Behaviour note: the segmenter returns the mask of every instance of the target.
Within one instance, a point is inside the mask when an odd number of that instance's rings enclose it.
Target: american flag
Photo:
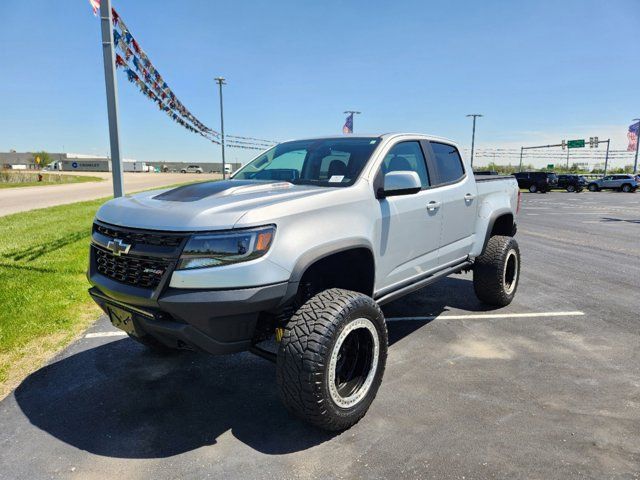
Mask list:
[[[89,2],[93,10],[94,15],[97,16],[100,6],[100,0],[89,0]]]
[[[350,113],[347,117],[344,125],[342,130],[344,135],[345,134],[349,134],[353,133],[353,113]]]
[[[627,135],[629,142],[628,146],[627,151],[635,151],[637,147],[638,138],[640,134],[640,121],[637,122],[629,126]]]

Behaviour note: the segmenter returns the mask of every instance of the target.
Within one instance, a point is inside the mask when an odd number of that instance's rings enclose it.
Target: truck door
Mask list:
[[[437,196],[437,200],[442,203],[442,231],[438,262],[441,266],[464,259],[470,252],[473,244],[477,213],[477,185],[471,172],[466,172],[460,155],[456,147],[449,144],[437,142],[424,142],[429,144],[428,164],[434,172],[434,180],[433,191]]]
[[[393,285],[399,287],[403,283],[419,277],[427,272],[436,268],[442,221],[441,207],[436,198],[436,194],[431,189],[430,173],[428,170],[420,141],[405,141],[394,145],[386,155],[381,165],[379,174],[383,175],[393,171],[415,171],[422,181],[422,189],[419,193],[389,197],[379,200],[380,214],[376,228],[379,241],[379,249],[377,253],[376,291]]]

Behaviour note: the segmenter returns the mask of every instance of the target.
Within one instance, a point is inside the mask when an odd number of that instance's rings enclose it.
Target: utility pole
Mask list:
[[[605,166],[604,170],[603,177],[606,176],[608,167],[609,150],[610,144],[610,140],[609,138],[606,142],[607,144],[607,148],[605,158]]]
[[[471,154],[471,166],[473,166],[474,152],[475,135],[476,125],[476,119],[477,117],[481,117],[484,115],[480,114],[468,114],[467,117],[473,117],[472,137]]]
[[[353,115],[357,114],[361,114],[361,112],[359,111],[352,111],[348,110],[350,111],[345,111],[342,113],[347,114],[352,116],[352,132],[351,132],[352,134],[354,130],[353,126],[354,124],[353,119]]]
[[[224,180],[226,177],[225,165],[226,167],[225,158],[225,141],[224,126],[223,103],[223,99],[222,86],[226,84],[225,78],[221,77],[216,77],[215,80],[219,87],[220,113],[221,135],[221,141],[222,163],[222,179]]]
[[[638,122],[638,128],[636,136],[636,147],[634,163],[634,167],[633,171],[634,175],[638,173],[637,167],[638,165],[638,156],[640,144],[640,118],[637,118],[632,121],[637,122]]]
[[[517,171],[521,172],[522,171],[523,153],[524,148],[525,147],[521,146],[520,158],[519,165],[519,170]]]
[[[101,31],[102,35],[103,58],[106,90],[108,119],[110,140],[110,149],[112,165],[112,176],[114,197],[122,197],[124,192],[122,166],[120,155],[119,128],[118,115],[118,98],[115,63],[115,57],[113,45],[113,28],[111,0],[102,0],[100,4]]]

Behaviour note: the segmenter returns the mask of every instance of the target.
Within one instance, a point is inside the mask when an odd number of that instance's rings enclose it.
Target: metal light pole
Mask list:
[[[474,153],[475,135],[476,123],[476,119],[477,117],[481,117],[484,115],[480,114],[468,114],[467,117],[473,117],[472,141],[471,150],[471,165],[473,166]]]
[[[635,153],[634,166],[633,173],[636,174],[638,173],[637,167],[638,165],[638,155],[640,144],[640,119],[638,118],[637,118],[632,121],[637,122],[639,122],[638,133],[637,131],[636,140],[636,149]]]
[[[524,147],[521,147],[520,157],[519,166],[519,170],[517,171],[521,172],[522,171],[523,153]]]
[[[224,180],[226,177],[225,165],[226,167],[225,158],[225,141],[224,126],[223,103],[223,99],[222,86],[226,84],[225,78],[221,77],[216,77],[215,80],[219,87],[220,113],[221,135],[221,141],[222,163],[222,179]]]
[[[102,0],[100,4],[100,11],[104,67],[107,103],[107,107],[110,141],[110,149],[112,165],[112,173],[114,197],[122,197],[124,192],[122,166],[120,154],[118,110],[118,100],[115,63],[115,57],[113,45],[113,28],[111,2],[110,0]]]
[[[361,114],[361,112],[359,111],[345,111],[342,113],[347,114],[352,115],[352,116],[356,114]],[[353,118],[352,119],[352,134],[354,130],[353,125],[354,125]]]

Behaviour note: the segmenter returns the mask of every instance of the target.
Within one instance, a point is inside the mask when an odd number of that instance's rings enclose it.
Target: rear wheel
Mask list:
[[[536,184],[532,184],[531,186],[530,184],[529,191],[532,193],[536,193],[538,190],[538,188]]]
[[[575,186],[573,185],[567,185],[566,190],[568,192],[575,192],[576,190]]]
[[[599,189],[598,185],[594,183],[592,183],[588,185],[588,190],[591,192],[597,192]]]
[[[628,193],[631,192],[632,188],[630,184],[623,184],[621,188],[622,192]]]
[[[482,255],[476,259],[473,269],[473,280],[476,296],[484,303],[496,306],[505,306],[511,303],[515,295],[519,281],[520,265],[520,254],[519,247],[515,239],[505,236],[493,236],[489,240],[486,248]]]
[[[387,353],[387,332],[383,314],[374,300],[360,293],[338,289],[330,289],[319,293],[308,300],[289,320],[279,347],[277,359],[277,378],[280,396],[287,409],[300,418],[323,429],[335,431],[347,429],[356,423],[364,416],[375,397],[383,376]]]

